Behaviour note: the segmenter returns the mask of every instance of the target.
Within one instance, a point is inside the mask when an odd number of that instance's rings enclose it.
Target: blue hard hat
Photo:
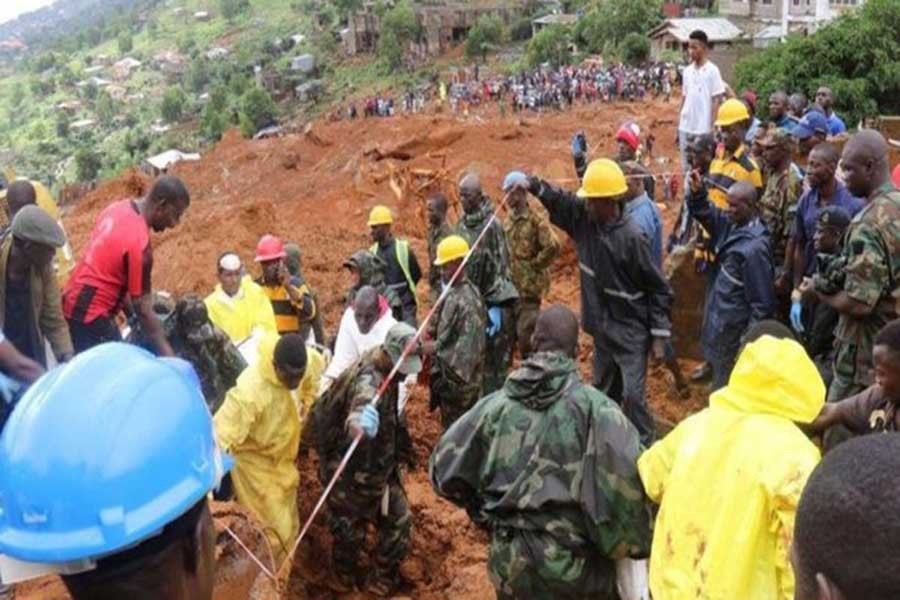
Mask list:
[[[502,186],[502,190],[506,192],[510,191],[515,184],[522,182],[527,181],[527,177],[524,172],[518,171],[510,171],[505,177]]]
[[[106,343],[79,355],[72,361],[47,373],[26,392],[12,413],[0,437],[0,552],[25,562],[58,563],[100,557],[126,549],[160,533],[164,526],[181,516],[216,487],[233,462],[217,447],[212,420],[196,379],[186,376],[184,365],[176,366],[130,344]]]

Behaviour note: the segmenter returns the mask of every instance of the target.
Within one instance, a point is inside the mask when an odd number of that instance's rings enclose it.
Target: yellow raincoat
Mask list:
[[[690,417],[639,457],[638,466],[648,497],[660,505],[651,553],[650,586],[654,600],[793,600],[794,577],[788,559],[797,504],[808,477],[820,459],[819,451],[794,423],[809,423],[821,412],[826,390],[817,370],[798,343],[766,336],[747,346],[738,359],[728,385],[711,396],[710,407]]]
[[[235,297],[230,297],[222,290],[221,285],[217,284],[215,291],[205,299],[210,320],[227,334],[233,343],[238,344],[248,339],[256,328],[266,332],[276,333],[275,317],[271,302],[260,287],[248,276],[244,276],[241,281],[240,289]]]
[[[219,444],[235,458],[235,465],[231,474],[238,502],[248,508],[263,524],[278,567],[299,533],[299,520],[296,495],[300,478],[295,462],[298,452],[302,427],[296,403],[290,391],[279,382],[273,366],[274,349],[278,339],[277,334],[268,334],[260,341],[258,360],[241,374],[235,387],[228,392],[223,404],[213,419]]]

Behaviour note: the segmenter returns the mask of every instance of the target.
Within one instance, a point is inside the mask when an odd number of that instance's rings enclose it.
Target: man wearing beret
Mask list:
[[[60,294],[52,264],[56,250],[66,243],[64,232],[51,216],[35,205],[26,205],[19,210],[13,219],[9,232],[0,244],[0,317],[5,336],[24,355],[46,367],[45,338],[49,343],[56,358],[60,362],[70,359],[73,354],[73,347],[68,327],[62,312]]]

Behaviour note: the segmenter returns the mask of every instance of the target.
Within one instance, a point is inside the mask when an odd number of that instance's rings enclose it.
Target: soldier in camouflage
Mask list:
[[[842,255],[846,262],[842,289],[832,295],[820,289],[813,279],[805,280],[799,288],[806,298],[824,302],[839,313],[835,347],[834,376],[828,395],[828,401],[838,401],[861,391],[873,383],[872,368],[872,354],[875,334],[890,320],[897,318],[900,299],[900,191],[891,184],[887,141],[875,130],[864,130],[851,138],[844,147],[841,161],[846,186],[852,195],[868,199],[866,206],[853,217],[845,237]]]
[[[472,253],[466,267],[467,278],[478,288],[488,312],[488,321],[484,377],[484,393],[491,393],[502,386],[511,364],[515,334],[515,309],[518,293],[510,277],[510,260],[508,248],[502,225],[495,220],[477,248]],[[470,248],[488,224],[493,213],[492,203],[483,193],[479,175],[471,173],[463,178],[459,185],[459,193],[465,214],[457,223],[455,233],[465,239]]]
[[[485,359],[485,345],[486,311],[478,291],[463,272],[453,283],[436,316],[431,337],[434,341],[428,349],[432,355],[430,377],[431,409],[440,408],[442,425],[445,430],[480,399],[483,382],[483,366]],[[468,244],[458,236],[448,236],[439,245],[434,265],[440,268],[444,285],[449,285],[469,249]]]
[[[534,600],[617,599],[615,560],[646,556],[651,548],[651,517],[636,466],[641,449],[638,432],[612,401],[601,392],[581,382],[574,359],[577,346],[578,321],[569,308],[557,304],[540,313],[533,339],[534,354],[512,373],[501,390],[485,398],[457,421],[440,439],[431,458],[430,473],[435,492],[466,509],[473,521],[492,532],[487,568],[499,600]]]
[[[530,342],[543,297],[548,293],[550,286],[549,268],[559,253],[559,243],[549,224],[532,210],[528,204],[527,193],[524,189],[514,189],[514,184],[527,181],[526,174],[514,170],[506,176],[503,186],[504,193],[508,193],[511,212],[504,229],[511,257],[510,269],[512,280],[519,294],[519,298],[516,308],[516,338],[521,358],[531,354]]]
[[[396,291],[389,288],[386,283],[385,274],[385,265],[382,259],[366,250],[359,250],[344,262],[343,266],[348,269],[355,278],[355,282],[347,294],[347,305],[351,306],[358,290],[364,286],[372,286],[378,294],[387,300],[395,319],[402,320],[403,303]]]
[[[374,438],[363,439],[328,498],[329,524],[333,538],[333,566],[339,591],[348,591],[361,582],[372,595],[387,596],[399,585],[399,566],[409,548],[410,512],[398,469],[400,427],[398,413],[398,388],[404,376],[421,371],[421,351],[418,347],[400,363],[402,352],[416,332],[409,324],[399,322],[390,329],[383,344],[367,352],[351,367],[342,373],[315,404],[312,414],[322,483],[326,485],[332,477],[353,439],[348,424],[358,420],[364,408],[369,405],[395,365],[399,362],[398,372],[384,390],[377,407],[380,425]],[[373,566],[368,582],[356,581],[363,575],[359,570],[359,552],[364,547],[369,523],[377,529],[377,543],[373,556]]]
[[[434,266],[437,248],[440,241],[452,233],[452,229],[446,220],[448,205],[448,200],[443,193],[438,192],[428,197],[427,202],[427,218],[428,222],[427,245],[430,266],[428,275],[431,303],[435,302],[441,291],[441,269]]]

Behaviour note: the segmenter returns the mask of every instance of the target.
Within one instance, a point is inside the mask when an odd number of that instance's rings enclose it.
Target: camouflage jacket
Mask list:
[[[465,508],[474,521],[489,525],[493,533],[492,555],[507,540],[516,540],[524,550],[511,558],[542,579],[568,585],[585,597],[615,597],[615,569],[612,561],[625,557],[646,556],[650,548],[651,517],[636,465],[641,450],[638,433],[616,405],[602,393],[582,382],[572,359],[559,353],[536,353],[511,375],[501,390],[485,398],[452,425],[437,444],[430,463],[431,482],[438,494]]]
[[[320,475],[324,483],[330,479],[352,441],[346,425],[349,419],[359,416],[364,406],[371,402],[386,377],[376,369],[373,360],[380,346],[365,353],[356,363],[341,374],[315,404],[312,413],[315,441],[320,463]],[[400,377],[396,375],[377,405],[380,418],[378,433],[374,439],[363,438],[337,485],[350,485],[361,494],[376,495],[382,492],[390,476],[395,472],[397,463],[399,423],[398,410],[398,392]]]
[[[435,352],[431,369],[432,382],[450,390],[454,390],[462,397],[479,396],[482,388],[485,351],[486,310],[478,291],[467,279],[453,287],[446,297],[435,320],[433,335],[435,342]]]
[[[838,293],[843,289],[845,278],[846,257],[841,254],[829,254],[819,253],[816,257],[816,271],[813,276],[816,289],[824,294],[831,295]]]
[[[510,278],[510,258],[503,228],[499,221],[495,220],[477,248],[473,252],[466,266],[466,273],[469,279],[478,289],[487,306],[506,304],[518,298],[518,293]],[[471,247],[489,221],[493,212],[491,203],[486,197],[482,206],[476,213],[464,215],[456,225],[456,233],[465,239]]]
[[[387,286],[385,272],[386,267],[382,259],[366,250],[359,250],[353,254],[347,262],[354,265],[360,273],[360,279],[359,284],[348,291],[347,300],[348,305],[353,303],[357,291],[362,287],[368,285],[373,287],[379,294],[387,299],[388,303],[395,315],[402,312],[403,303],[398,293]]]
[[[512,213],[504,228],[511,259],[510,271],[512,280],[522,298],[540,299],[549,292],[550,284],[549,268],[559,253],[559,243],[549,224],[528,208],[521,213]]]
[[[872,308],[872,313],[860,318],[841,313],[835,334],[839,356],[851,354],[855,356],[854,383],[863,386],[871,385],[872,352],[875,334],[888,322],[898,316],[898,304],[900,300],[900,192],[888,182],[853,218],[844,239],[843,256],[846,262],[843,290],[849,297]],[[854,353],[841,353],[841,345],[856,348]]]
[[[192,364],[199,376],[204,397],[212,413],[216,412],[224,400],[226,393],[236,384],[238,377],[247,366],[246,361],[225,333],[213,324],[209,323],[210,330],[199,332],[192,335],[176,330],[168,335],[176,355]]]
[[[784,264],[787,243],[790,238],[792,226],[795,220],[798,200],[802,191],[802,181],[796,172],[789,168],[781,173],[770,173],[767,179],[765,188],[759,200],[760,217],[770,233],[774,265],[778,267]]]
[[[429,260],[429,273],[428,277],[430,288],[435,298],[441,289],[441,269],[435,265],[437,247],[440,241],[453,233],[450,225],[445,222],[435,229],[429,225],[427,240],[427,245]]]

